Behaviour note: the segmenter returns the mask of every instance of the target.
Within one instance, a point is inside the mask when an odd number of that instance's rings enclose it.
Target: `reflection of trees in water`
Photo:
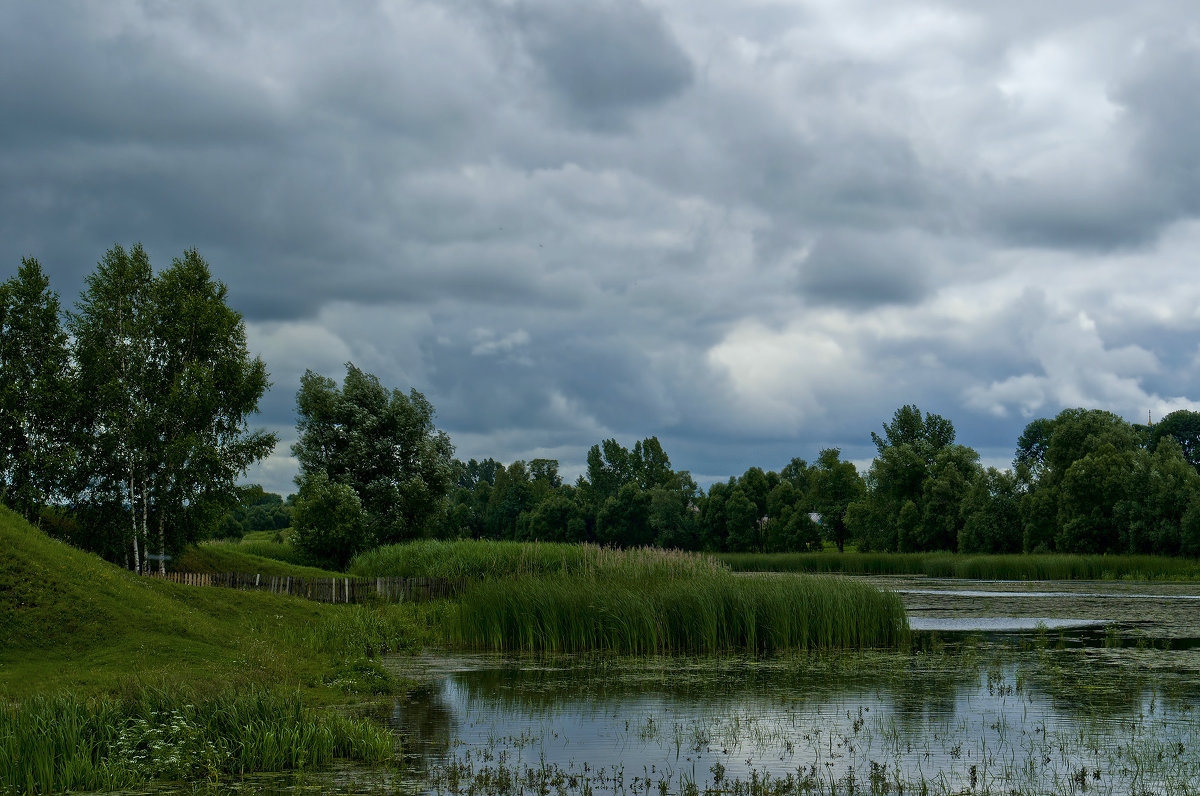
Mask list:
[[[484,700],[500,708],[529,714],[569,712],[583,714],[614,708],[633,700],[657,699],[712,710],[732,704],[742,708],[752,704],[778,705],[782,703],[865,703],[877,700],[894,703],[899,714],[915,718],[952,709],[958,689],[978,683],[975,665],[951,655],[880,654],[865,656],[818,656],[753,659],[577,659],[550,666],[523,668],[518,664],[454,673],[453,680],[469,700]]]
[[[440,689],[431,689],[416,692],[393,702],[388,713],[381,717],[400,736],[405,750],[426,753],[444,752],[449,748],[451,736],[457,728],[457,720],[451,707]]]
[[[1017,669],[1025,692],[1045,700],[1057,711],[1076,720],[1095,718],[1105,720],[1131,718],[1141,713],[1152,700],[1159,706],[1171,711],[1190,710],[1200,696],[1200,686],[1193,677],[1164,671],[1147,670],[1127,663],[1099,661],[1078,652],[1021,662]]]

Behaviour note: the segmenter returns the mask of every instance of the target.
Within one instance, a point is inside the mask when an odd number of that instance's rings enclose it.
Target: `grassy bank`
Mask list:
[[[1031,554],[1027,555],[962,555],[950,553],[819,553],[739,554],[718,554],[718,559],[737,572],[785,572],[887,575],[920,575],[974,579],[1017,580],[1200,580],[1200,561],[1183,558],[1137,555],[1122,556],[1104,555]]]
[[[298,695],[258,689],[205,696],[181,691],[170,692],[145,689],[122,697],[35,696],[0,705],[0,793],[47,793],[71,790],[115,790],[154,780],[204,780],[211,783],[224,777],[251,772],[293,770],[326,765],[339,758],[378,764],[395,754],[394,735],[375,725],[304,707]]]
[[[467,648],[500,651],[580,652],[599,650],[629,654],[759,652],[782,650],[816,650],[898,646],[907,639],[907,622],[899,597],[867,585],[833,577],[741,578],[721,573],[681,578],[580,578],[560,575],[478,583],[464,592],[456,610],[448,616],[447,636],[450,643]]]
[[[518,577],[536,577],[548,575],[672,578],[708,575],[726,570],[725,566],[709,556],[650,548],[622,550],[587,544],[531,543],[479,540],[462,540],[452,541],[422,540],[379,548],[357,555],[347,568],[350,574],[363,577],[410,577],[419,576],[481,580]]]
[[[210,573],[256,573],[264,575],[311,577],[336,577],[345,574],[315,566],[301,553],[286,543],[266,541],[248,542],[210,542],[190,547],[171,563],[170,570],[181,572]]]
[[[0,508],[0,685],[0,792],[43,792],[70,789],[109,789],[151,779],[204,776],[320,765],[337,756],[372,761],[391,754],[392,737],[377,726],[337,715],[320,707],[394,690],[398,685],[373,658],[383,652],[421,648],[434,638],[437,607],[414,605],[329,605],[259,592],[184,586],[135,575],[45,536],[8,510]]]

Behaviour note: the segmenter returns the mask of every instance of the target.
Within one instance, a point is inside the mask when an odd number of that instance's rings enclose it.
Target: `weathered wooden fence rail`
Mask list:
[[[412,601],[448,597],[458,593],[464,584],[462,580],[420,577],[357,578],[351,577],[325,578],[269,575],[250,573],[169,573],[162,575],[152,572],[149,576],[186,585],[201,586],[214,586],[294,595],[321,602],[338,603],[357,603],[373,597],[387,601]]]

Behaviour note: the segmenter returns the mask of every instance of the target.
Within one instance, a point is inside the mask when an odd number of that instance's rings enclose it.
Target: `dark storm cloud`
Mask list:
[[[832,231],[819,237],[801,267],[799,285],[804,296],[820,304],[831,303],[862,307],[888,303],[912,303],[924,297],[929,290],[927,265],[922,260],[922,253],[910,242],[899,236],[890,237],[861,232]]]
[[[194,245],[226,284],[275,383],[263,404],[263,423],[285,436],[282,454],[254,475],[287,490],[294,464],[285,457],[298,378],[309,367],[340,379],[349,359],[394,386],[425,391],[465,455],[511,458],[551,454],[578,469],[591,442],[659,435],[676,465],[713,477],[835,448],[869,459],[869,433],[906,402],[953,417],[964,442],[1006,451],[1029,416],[1084,402],[1135,414],[1177,406],[1200,388],[1192,254],[1200,244],[1196,103],[1200,58],[1178,23],[1191,17],[1185,4],[1045,3],[963,6],[855,3],[768,5],[617,0],[572,5],[541,0],[463,0],[332,6],[319,3],[9,3],[0,11],[0,252],[9,263],[38,255],[68,306],[106,247],[143,240],[157,267]]]
[[[546,0],[519,3],[511,16],[531,57],[556,96],[564,103],[571,117],[585,124],[603,128],[622,123],[626,112],[667,100],[685,90],[693,80],[693,67],[687,55],[680,48],[658,14],[635,0],[605,0],[583,4],[567,4]]]

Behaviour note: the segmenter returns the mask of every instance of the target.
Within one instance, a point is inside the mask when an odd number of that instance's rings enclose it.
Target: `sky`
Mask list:
[[[557,458],[569,479],[581,472],[588,447],[610,436],[625,444],[657,435],[674,464],[705,483],[835,447],[864,468],[875,453],[869,437],[905,403],[946,416],[987,465],[1007,466],[1024,425],[1072,406],[1110,410],[1133,422],[1200,405],[1200,123],[1200,17],[1190,1],[932,2],[845,0],[397,0],[393,2],[10,2],[0,7],[0,258],[14,274],[22,256],[37,257],[68,308],[108,247],[143,242],[157,268],[194,246],[229,289],[229,304],[244,315],[250,351],[264,359],[273,383],[251,425],[278,433],[277,452],[246,475],[273,492],[294,492],[295,391],[306,368],[340,380],[349,361],[393,388],[423,392],[462,458]]]

